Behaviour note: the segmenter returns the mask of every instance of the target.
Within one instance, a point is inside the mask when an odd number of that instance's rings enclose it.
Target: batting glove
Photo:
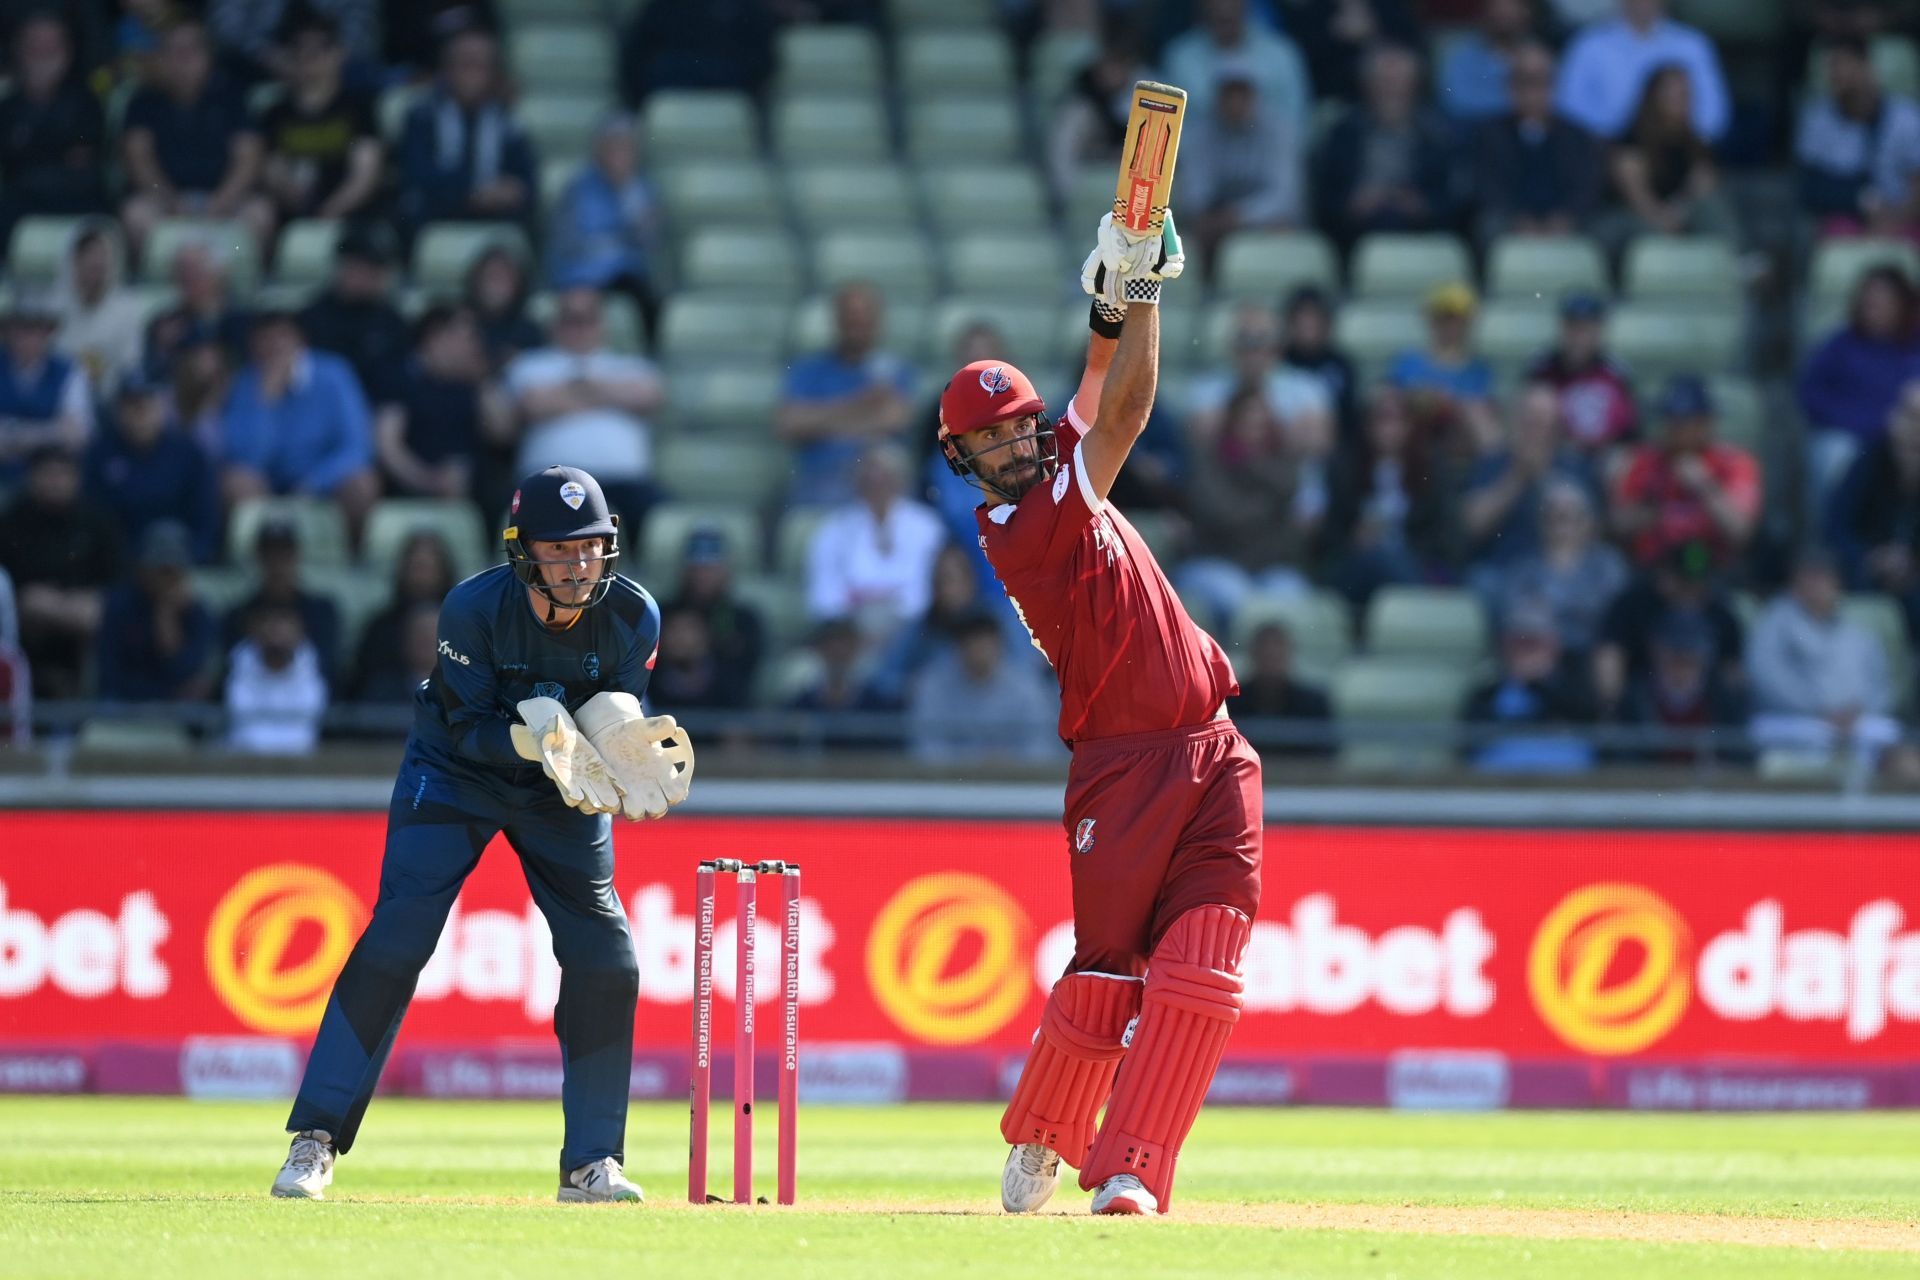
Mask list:
[[[1083,264],[1081,279],[1083,290],[1108,307],[1124,307],[1133,303],[1158,304],[1160,283],[1181,276],[1185,263],[1183,248],[1169,207],[1161,236],[1135,240],[1108,213],[1102,216],[1095,247]]]

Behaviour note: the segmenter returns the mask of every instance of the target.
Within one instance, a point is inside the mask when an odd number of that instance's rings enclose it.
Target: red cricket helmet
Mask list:
[[[1057,444],[1052,424],[1045,415],[1046,404],[1026,375],[1010,363],[988,359],[967,364],[954,374],[941,395],[939,406],[939,441],[950,470],[1011,503],[1021,497],[980,475],[974,468],[978,458],[1030,439],[1036,444],[1041,478],[1050,480],[1057,469]],[[1035,431],[976,452],[964,452],[955,444],[955,438],[999,424],[1031,415],[1037,416]]]

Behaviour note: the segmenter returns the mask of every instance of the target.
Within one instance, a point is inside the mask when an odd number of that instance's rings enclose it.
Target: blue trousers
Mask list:
[[[559,1169],[565,1172],[608,1156],[623,1161],[638,973],[627,919],[614,888],[611,817],[585,815],[564,805],[539,770],[484,771],[418,752],[411,743],[393,794],[378,897],[371,919],[334,984],[287,1126],[289,1131],[325,1129],[343,1154],[350,1149],[421,973],[437,944],[456,894],[495,834],[503,832],[517,854],[534,900],[548,922],[562,976],[553,1020],[563,1059],[562,1099],[565,1129]]]

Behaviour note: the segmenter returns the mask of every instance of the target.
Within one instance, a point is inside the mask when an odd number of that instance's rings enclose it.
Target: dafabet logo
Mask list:
[[[334,875],[313,866],[285,863],[259,868],[242,877],[214,908],[206,933],[206,972],[222,1001],[242,1023],[258,1032],[305,1035],[318,1027],[332,985],[368,917],[362,902]]]
[[[899,1027],[928,1043],[969,1044],[991,1036],[1022,1010],[1030,994],[1031,925],[1021,906],[991,880],[964,873],[941,873],[919,877],[902,887],[878,913],[866,950],[869,979],[878,1004]]]
[[[1528,959],[1528,985],[1540,1017],[1569,1045],[1595,1054],[1620,1055],[1641,1051],[1668,1033],[1683,1014],[1691,996],[1692,938],[1686,923],[1663,898],[1643,887],[1629,884],[1595,884],[1573,891],[1546,915],[1535,935]]]

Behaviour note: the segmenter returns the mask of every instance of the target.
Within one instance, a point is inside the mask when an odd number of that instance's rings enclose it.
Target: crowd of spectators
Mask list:
[[[79,218],[52,284],[13,280],[0,347],[0,715],[20,734],[24,699],[224,703],[226,741],[238,751],[310,750],[330,702],[403,703],[433,663],[433,608],[457,572],[447,541],[422,531],[401,547],[372,622],[354,628],[311,576],[299,526],[270,518],[250,530],[251,592],[225,610],[196,595],[193,575],[229,555],[236,515],[263,497],[308,496],[332,505],[354,553],[383,497],[471,503],[491,524],[519,474],[557,461],[589,466],[609,490],[631,552],[663,491],[657,464],[670,385],[647,355],[672,278],[669,228],[633,112],[665,89],[736,88],[769,102],[785,23],[884,21],[867,0],[744,0],[644,5],[618,35],[620,106],[596,126],[579,165],[548,193],[488,0],[239,0],[106,4],[12,13],[9,82],[0,99],[0,239],[25,217]],[[1910,771],[1890,653],[1840,607],[1844,591],[1885,593],[1920,635],[1920,304],[1908,272],[1883,265],[1859,279],[1848,315],[1810,345],[1794,389],[1810,444],[1790,467],[1721,436],[1713,370],[1644,379],[1607,351],[1607,297],[1574,290],[1520,378],[1499,378],[1476,342],[1481,303],[1470,280],[1442,281],[1419,304],[1426,336],[1367,377],[1336,339],[1341,300],[1312,285],[1239,306],[1221,360],[1164,395],[1114,499],[1172,535],[1168,568],[1197,619],[1225,637],[1247,603],[1337,593],[1363,651],[1370,603],[1389,586],[1462,587],[1485,607],[1494,653],[1459,714],[1478,729],[1467,758],[1489,769],[1581,770],[1603,756],[1580,726],[1743,727],[1754,746]],[[1655,0],[1197,0],[1141,5],[1019,0],[1001,6],[1027,60],[1035,32],[1081,24],[1088,58],[1032,122],[1056,200],[1119,152],[1132,80],[1158,74],[1191,95],[1178,205],[1200,288],[1236,232],[1312,227],[1346,252],[1371,232],[1454,231],[1483,252],[1500,238],[1590,236],[1611,258],[1648,233],[1750,241],[1729,185],[1729,159],[1755,135],[1713,44]],[[782,652],[739,579],[729,530],[703,524],[668,554],[655,699],[670,709],[888,711],[905,728],[875,733],[923,758],[1043,759],[1057,751],[1046,671],[974,545],[971,492],[932,451],[928,373],[893,345],[885,291],[855,282],[832,296],[830,342],[790,362],[763,443],[791,458],[778,508],[816,514],[796,563],[806,646]],[[1786,142],[1809,235],[1920,239],[1920,105],[1883,84],[1862,15],[1888,5],[1820,3],[1808,90]],[[1240,715],[1316,724],[1332,714],[1326,689],[1300,672],[1287,626],[1271,621],[1242,637]],[[214,233],[174,235],[183,218],[244,227],[270,273],[296,220],[339,223],[330,275],[309,297],[255,287],[255,264]],[[523,235],[476,251],[454,291],[408,302],[401,270],[429,225],[511,224]],[[1765,501],[1805,470],[1818,538],[1771,546]],[[1023,356],[984,318],[953,335],[955,359]],[[616,307],[638,318],[639,349],[612,332]],[[1274,740],[1274,750],[1323,750],[1311,733]],[[383,122],[383,93],[410,88],[404,111]],[[162,306],[129,281],[168,281]]]

